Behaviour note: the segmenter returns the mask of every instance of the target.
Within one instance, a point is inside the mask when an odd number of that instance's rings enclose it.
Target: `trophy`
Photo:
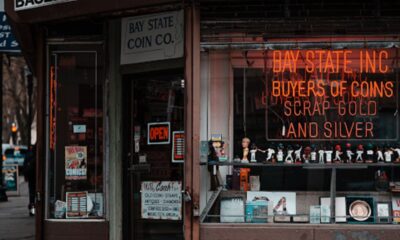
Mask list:
[[[355,161],[358,163],[363,163],[363,159],[364,149],[362,144],[360,144],[357,146],[356,155],[357,153]]]
[[[242,139],[242,145],[243,151],[241,161],[243,163],[249,163],[249,159],[248,158],[249,153],[250,149],[249,151],[250,139],[246,137]]]
[[[335,147],[335,153],[334,162],[340,163],[341,162],[342,162],[341,156],[343,153],[340,145],[338,143]]]
[[[294,150],[295,158],[295,163],[300,164],[302,163],[301,155],[302,147],[301,145],[300,148],[298,148],[295,152]]]
[[[382,149],[378,146],[377,147],[376,151],[377,157],[377,162],[383,162],[384,160]]]
[[[351,149],[351,145],[352,144],[348,143],[346,145],[346,152],[347,160],[345,160],[349,163],[351,163],[352,162],[354,153],[353,153]]]
[[[291,146],[288,146],[288,148],[287,155],[285,159],[285,163],[291,164],[292,162],[293,164],[293,157],[292,155],[294,151]]]
[[[368,144],[367,145],[366,157],[365,162],[368,163],[373,163],[374,155],[373,147],[371,143],[370,143]]]
[[[307,146],[306,148],[305,146],[303,157],[305,163],[310,163],[311,156],[312,152],[311,151],[311,147]],[[314,150],[315,156],[316,154]],[[316,156],[313,157],[316,158]]]

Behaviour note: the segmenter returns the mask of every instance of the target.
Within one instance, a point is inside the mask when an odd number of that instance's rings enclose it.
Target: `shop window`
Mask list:
[[[271,49],[249,50],[209,50],[202,54],[202,90],[207,92],[208,103],[201,111],[209,117],[201,129],[207,129],[202,138],[202,176],[209,176],[207,181],[203,180],[203,209],[202,221],[226,223],[331,223],[397,223],[400,208],[397,184],[400,180],[400,157],[398,104],[399,100],[398,71],[398,48],[330,48],[328,43],[321,49],[309,43],[302,48],[301,42],[296,48],[288,49],[285,42],[280,49],[278,41]]]
[[[52,49],[50,53],[48,89],[48,104],[49,108],[48,129],[47,182],[47,219],[88,219],[103,218],[105,214],[104,199],[105,195],[104,182],[104,177],[103,108],[103,86],[102,73],[103,67],[101,63],[98,50],[88,51],[66,50],[60,47]]]

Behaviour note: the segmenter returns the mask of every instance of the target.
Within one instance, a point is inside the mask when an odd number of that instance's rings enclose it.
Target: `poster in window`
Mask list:
[[[79,192],[66,192],[66,199],[67,203],[66,212],[66,218],[87,218],[88,216],[88,212],[90,212],[93,206],[91,202],[88,198],[88,192],[86,191],[81,191]]]
[[[87,178],[87,147],[85,146],[66,146],[65,149],[65,179],[68,180],[86,180]]]
[[[185,131],[175,131],[171,134],[173,135],[172,140],[172,162],[179,163],[180,161],[180,163],[184,162],[185,149],[184,132]]]
[[[173,220],[182,220],[182,183],[179,181],[145,181],[141,183],[141,217],[144,219],[150,219]]]
[[[400,197],[396,196],[393,196],[392,199],[392,203],[393,219],[393,223],[395,223],[399,224],[400,222]]]

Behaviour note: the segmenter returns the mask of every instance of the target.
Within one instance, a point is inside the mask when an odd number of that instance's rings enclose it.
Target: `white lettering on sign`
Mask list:
[[[66,2],[77,1],[75,0],[14,0],[14,10],[17,11],[25,10],[30,9],[37,8],[50,5],[53,5]]]
[[[183,11],[176,11],[159,14],[155,14],[122,19],[121,48],[121,64],[129,64],[183,57],[183,39],[184,30]]]
[[[147,219],[179,220],[183,219],[182,218],[182,194],[181,192],[182,186],[181,182],[177,181],[148,181],[141,183],[141,206],[142,218]]]

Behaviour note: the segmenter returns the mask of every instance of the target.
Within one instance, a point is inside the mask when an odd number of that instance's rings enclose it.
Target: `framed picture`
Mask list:
[[[380,223],[389,223],[391,222],[390,217],[391,210],[390,207],[390,203],[388,202],[377,202],[376,207],[376,214],[377,222]]]

